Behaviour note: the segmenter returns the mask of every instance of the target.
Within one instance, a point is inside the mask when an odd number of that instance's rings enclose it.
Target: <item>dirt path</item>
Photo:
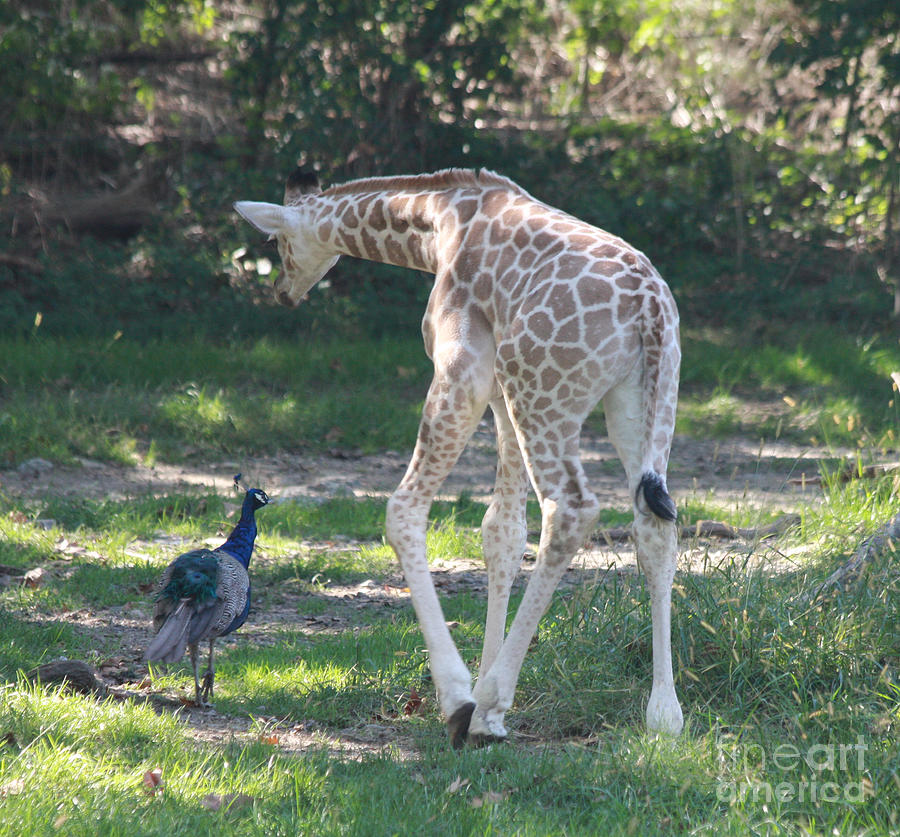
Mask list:
[[[357,455],[352,452],[335,451],[331,454],[305,453],[243,458],[212,463],[123,467],[82,459],[79,465],[12,469],[0,472],[0,488],[14,496],[37,497],[48,495],[125,498],[148,493],[160,494],[188,489],[228,491],[234,472],[242,471],[246,480],[263,487],[278,500],[340,496],[386,496],[395,488],[404,472],[410,452],[387,452],[371,455]],[[820,461],[847,453],[777,441],[762,443],[748,439],[700,440],[678,437],[670,458],[669,487],[680,501],[690,495],[715,497],[715,502],[724,505],[738,502],[754,507],[779,505],[789,512],[816,493],[788,481],[818,476]],[[476,499],[485,499],[491,491],[496,461],[492,427],[489,420],[484,420],[444,486],[443,495],[454,497],[465,491]],[[583,440],[582,455],[586,472],[602,506],[627,508],[631,503],[623,482],[623,472],[611,444],[605,438],[588,436]]]

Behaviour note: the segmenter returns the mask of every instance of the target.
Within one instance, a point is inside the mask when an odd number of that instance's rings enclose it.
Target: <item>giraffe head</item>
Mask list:
[[[317,236],[310,208],[304,205],[304,196],[320,193],[317,178],[298,170],[288,180],[285,192],[285,205],[251,201],[239,201],[234,204],[235,210],[260,231],[276,239],[283,268],[275,282],[275,293],[279,303],[295,308],[304,298],[307,293],[336,263],[339,256],[322,244]]]

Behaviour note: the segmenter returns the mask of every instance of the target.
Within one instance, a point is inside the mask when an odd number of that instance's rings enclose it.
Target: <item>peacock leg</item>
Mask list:
[[[193,670],[195,687],[195,702],[197,706],[205,706],[206,704],[203,698],[198,670],[198,644],[190,644],[189,649],[190,657]]]
[[[214,639],[210,639],[209,646],[209,656],[207,669],[203,679],[202,694],[205,699],[206,705],[210,705],[213,694],[214,676],[214,659],[213,655],[214,647]]]

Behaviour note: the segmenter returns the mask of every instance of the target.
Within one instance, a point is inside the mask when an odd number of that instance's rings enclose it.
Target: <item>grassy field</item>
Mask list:
[[[163,461],[336,445],[368,451],[411,447],[432,368],[417,336],[347,345],[299,340],[217,344],[187,341],[136,343],[120,336],[108,341],[42,338],[38,332],[32,340],[0,341],[0,466],[12,466],[34,455],[65,463],[78,456],[126,463]],[[779,345],[729,333],[685,334],[679,431],[699,436],[745,433],[753,437],[789,437],[799,441],[895,448],[900,405],[893,397],[890,374],[900,368],[900,342],[887,336],[863,342],[824,330],[804,332]],[[591,426],[602,430],[602,412],[592,417]]]
[[[186,546],[227,531],[235,497],[200,491],[129,499],[5,495],[0,524],[0,565],[46,569],[44,582],[32,589],[10,574],[0,590],[0,835],[130,835],[653,834],[892,834],[900,830],[900,635],[900,583],[896,550],[884,552],[853,585],[813,596],[820,583],[900,507],[898,479],[890,474],[871,480],[823,480],[823,498],[802,510],[802,525],[771,542],[736,541],[726,549],[697,539],[681,544],[692,560],[676,579],[672,642],[687,730],[677,742],[646,735],[641,720],[650,682],[650,615],[642,579],[627,569],[577,573],[556,595],[523,670],[506,745],[452,752],[436,711],[422,642],[399,572],[382,539],[383,498],[340,498],[322,503],[284,502],[261,511],[259,549],[252,570],[256,603],[246,626],[219,649],[215,713],[198,713],[180,700],[190,692],[187,666],[147,674],[134,652],[147,640],[148,588],[166,562]],[[182,461],[323,445],[373,450],[410,447],[429,368],[413,340],[347,348],[267,342],[225,347],[198,344],[35,340],[0,345],[0,465],[11,466],[36,455],[64,464],[85,457],[120,463]],[[897,449],[898,407],[891,403],[890,372],[900,368],[900,346],[883,339],[867,346],[807,333],[800,341],[754,353],[731,338],[687,335],[681,432],[725,436],[735,432],[854,446],[863,461]],[[481,649],[484,589],[470,563],[478,557],[481,504],[464,497],[434,507],[430,553],[447,566],[440,592],[463,656],[474,663]],[[59,656],[89,661],[114,685],[104,699],[32,684],[22,673]],[[747,511],[740,506],[714,509],[719,519],[743,525]],[[688,521],[711,513],[695,500],[682,508]]]

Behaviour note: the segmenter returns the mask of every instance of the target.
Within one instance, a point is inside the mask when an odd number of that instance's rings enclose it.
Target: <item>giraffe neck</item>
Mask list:
[[[336,189],[334,195],[327,191],[311,200],[317,237],[325,245],[338,253],[383,263],[435,273],[437,269],[441,217],[446,210],[447,197],[439,192],[402,190],[346,192]]]

